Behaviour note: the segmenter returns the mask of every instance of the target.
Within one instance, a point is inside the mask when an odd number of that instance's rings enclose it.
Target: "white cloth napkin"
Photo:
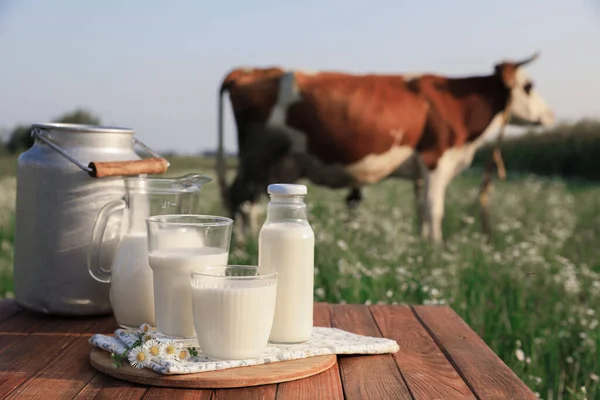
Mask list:
[[[260,357],[242,360],[220,361],[209,360],[197,347],[198,355],[190,357],[187,361],[182,361],[155,356],[151,357],[151,361],[145,367],[165,375],[205,372],[245,366],[257,365],[330,354],[375,354],[394,353],[398,351],[399,347],[396,341],[384,338],[358,335],[335,328],[321,327],[313,327],[312,336],[308,341],[297,344],[268,344],[266,349]],[[117,329],[114,336],[95,334],[88,340],[91,344],[101,349],[114,354],[122,354],[140,338],[141,330],[131,330]]]

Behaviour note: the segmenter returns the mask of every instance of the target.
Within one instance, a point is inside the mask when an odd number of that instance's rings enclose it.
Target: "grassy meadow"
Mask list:
[[[345,190],[331,190],[309,185],[308,203],[311,223],[317,239],[314,297],[318,301],[376,304],[449,304],[519,376],[531,389],[545,399],[600,399],[600,328],[598,323],[600,308],[600,187],[556,179],[510,175],[508,181],[495,183],[492,199],[492,216],[496,234],[493,245],[488,245],[481,233],[478,217],[477,196],[481,172],[469,171],[454,181],[448,189],[444,225],[445,247],[436,249],[421,243],[416,234],[416,221],[411,183],[389,180],[364,189],[365,200],[357,210],[348,213],[344,205]],[[15,158],[0,157],[0,296],[12,296],[12,256],[14,236]],[[194,158],[172,158],[171,176],[191,171],[214,175],[211,162]],[[217,181],[205,185],[203,195],[205,213],[222,213]],[[231,250],[230,263],[257,263],[256,243],[249,243],[246,248]]]

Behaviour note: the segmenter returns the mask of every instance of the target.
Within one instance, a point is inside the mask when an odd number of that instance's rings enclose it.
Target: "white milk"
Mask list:
[[[220,287],[213,283],[205,282],[199,282],[192,287],[194,321],[198,342],[205,355],[212,359],[221,360],[248,359],[260,356],[267,346],[269,335],[273,321],[276,293],[276,282],[249,281],[234,283],[235,287]]]
[[[118,324],[125,328],[136,329],[143,323],[154,325],[155,321],[153,283],[152,271],[149,267],[147,253],[147,239],[145,234],[128,235],[123,238],[115,253],[111,266],[110,300],[114,315]]]
[[[311,225],[291,222],[276,222],[263,225],[259,235],[259,265],[275,269],[278,273],[277,294],[274,320],[270,336],[271,342],[292,343],[306,341],[311,337],[313,322],[314,255],[315,238]]]
[[[165,335],[183,338],[190,338],[195,336],[191,299],[191,272],[196,269],[208,265],[227,265],[229,253],[220,248],[210,247],[185,247],[177,249],[160,250],[149,253],[149,264],[153,271],[156,327],[159,332]]]

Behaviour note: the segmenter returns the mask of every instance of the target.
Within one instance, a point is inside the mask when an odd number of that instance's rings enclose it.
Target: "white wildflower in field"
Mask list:
[[[518,360],[522,362],[525,361],[525,354],[523,350],[522,349],[518,349],[515,351],[515,355]]]
[[[7,225],[9,221],[9,219],[13,214],[15,210],[16,190],[16,178],[12,177],[5,177],[0,179],[0,228]]]
[[[348,250],[348,246],[345,241],[341,240],[338,240],[337,243],[338,247],[342,250]]]
[[[538,385],[542,383],[542,378],[537,376],[529,375],[529,379],[533,381],[536,385]]]

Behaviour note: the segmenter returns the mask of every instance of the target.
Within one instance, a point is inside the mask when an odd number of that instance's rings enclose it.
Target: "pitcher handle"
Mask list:
[[[96,218],[92,233],[90,245],[88,251],[87,264],[90,275],[99,282],[104,283],[110,283],[111,271],[103,268],[100,265],[100,258],[102,246],[102,241],[110,216],[115,212],[123,210],[127,207],[125,200],[121,199],[107,203],[101,210]]]

